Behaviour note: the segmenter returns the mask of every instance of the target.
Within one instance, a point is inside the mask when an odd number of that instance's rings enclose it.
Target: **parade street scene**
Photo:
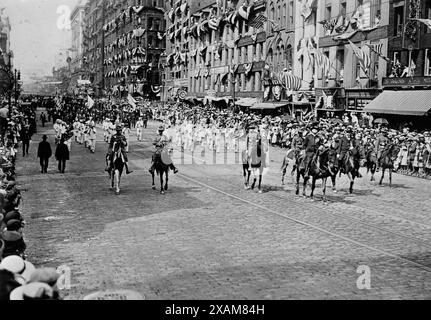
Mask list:
[[[28,1],[2,0],[0,4],[0,300],[426,300],[431,298],[431,1],[276,0],[102,0]],[[174,307],[164,315],[175,314]]]

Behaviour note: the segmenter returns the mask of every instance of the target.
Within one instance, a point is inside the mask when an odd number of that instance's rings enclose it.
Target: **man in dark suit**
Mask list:
[[[31,135],[30,137],[29,126],[25,124],[20,132],[20,136],[22,144],[22,147],[23,157],[25,157],[25,155],[28,155],[30,141]]]
[[[38,150],[38,157],[40,158],[41,172],[42,173],[47,173],[48,163],[49,165],[49,159],[52,155],[52,150],[49,142],[47,142],[47,136],[43,135],[42,139],[43,141],[39,143]]]

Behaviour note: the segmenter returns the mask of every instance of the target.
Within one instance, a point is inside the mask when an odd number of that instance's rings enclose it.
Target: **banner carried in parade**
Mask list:
[[[132,106],[134,112],[135,109],[136,111],[136,103],[137,101],[130,95],[132,94],[129,94],[127,99],[129,104]]]
[[[95,102],[89,95],[87,100],[86,107],[87,105],[88,109],[92,109],[93,105],[94,107]]]

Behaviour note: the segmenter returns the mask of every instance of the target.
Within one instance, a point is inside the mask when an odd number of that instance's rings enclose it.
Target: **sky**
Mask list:
[[[28,81],[32,75],[38,76],[51,75],[53,67],[58,64],[65,64],[67,57],[67,49],[71,48],[71,31],[67,27],[68,18],[75,6],[80,1],[76,0],[0,0],[0,8],[6,8],[4,14],[9,17],[12,29],[11,32],[11,47],[14,53],[14,67],[20,70],[24,81]]]

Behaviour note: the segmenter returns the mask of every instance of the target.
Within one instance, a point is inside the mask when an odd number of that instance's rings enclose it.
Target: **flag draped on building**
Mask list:
[[[365,45],[361,48],[358,47],[353,43],[349,40],[349,44],[351,48],[355,54],[364,73],[368,76],[368,72],[371,64],[370,49],[367,45]]]
[[[331,64],[330,60],[321,50],[317,49],[315,49],[313,53],[314,53],[314,59],[316,68],[322,68],[322,72],[324,78],[328,77],[330,70]]]
[[[301,78],[289,73],[285,72],[281,75],[281,77],[280,82],[284,88],[290,91],[299,91],[302,85],[302,80]]]
[[[413,19],[410,20],[414,20],[418,21],[424,24],[431,30],[431,19],[420,19],[416,18],[415,20],[413,17]]]
[[[258,29],[263,27],[263,24],[267,22],[268,20],[268,18],[263,14],[261,13],[255,16],[249,21],[248,25],[253,28]]]

